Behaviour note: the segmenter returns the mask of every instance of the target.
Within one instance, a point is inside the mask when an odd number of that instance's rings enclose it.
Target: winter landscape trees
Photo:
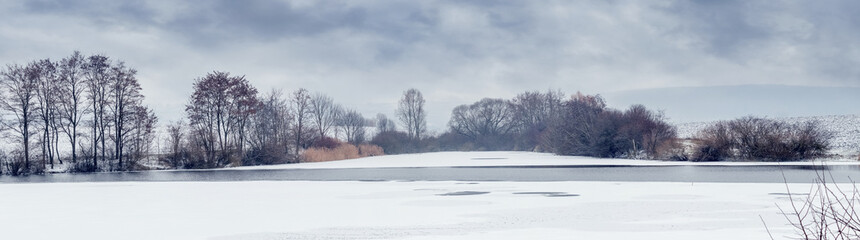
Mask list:
[[[424,95],[417,89],[409,89],[403,92],[393,112],[400,125],[380,112],[374,119],[365,118],[359,110],[346,108],[321,92],[312,93],[303,87],[289,93],[273,90],[261,95],[247,78],[216,70],[195,80],[185,110],[185,119],[163,126],[159,136],[158,116],[145,105],[137,70],[123,62],[103,55],[88,56],[76,52],[60,60],[41,59],[22,65],[9,63],[0,75],[0,107],[3,113],[2,126],[14,145],[1,158],[0,171],[13,175],[39,173],[60,166],[56,171],[121,171],[147,168],[140,161],[147,159],[154,167],[201,168],[320,161],[370,155],[455,150],[504,150],[550,152],[563,155],[708,161],[717,160],[795,160],[825,156],[830,135],[816,123],[788,124],[779,121],[752,117],[717,123],[705,129],[694,139],[678,139],[676,130],[660,112],[638,104],[623,110],[611,109],[600,95],[573,94],[567,97],[561,91],[523,92],[510,99],[488,98],[454,107],[446,130],[440,133],[428,132]],[[152,149],[156,141],[165,141],[163,149]]]
[[[157,118],[151,110],[142,104],[143,96],[134,70],[120,61],[114,61],[105,56],[95,55],[86,57],[75,51],[71,56],[58,61],[46,59],[31,62],[25,66],[14,64],[8,65],[2,75],[2,106],[5,114],[4,125],[14,136],[18,145],[12,149],[11,154],[2,165],[11,175],[41,173],[46,167],[54,168],[55,164],[69,163],[72,171],[123,170],[139,168],[136,161],[149,154],[144,153],[152,141]],[[82,126],[90,128],[89,135],[79,131]],[[90,161],[78,162],[79,155],[85,155]],[[32,147],[34,139],[40,148],[35,151]],[[88,143],[82,145],[81,138]],[[86,114],[90,120],[84,121]]]
[[[421,92],[416,89],[410,89],[404,92],[397,109],[397,115],[407,132],[409,137],[416,140],[421,138],[426,131],[426,113],[424,107],[425,101]]]
[[[192,133],[191,142],[202,150],[202,155],[197,162],[207,167],[219,167],[241,160],[237,154],[243,154],[246,131],[246,126],[250,117],[258,108],[257,90],[251,86],[243,76],[230,76],[228,72],[216,72],[208,73],[205,77],[195,80],[193,93],[186,108],[186,113]]]

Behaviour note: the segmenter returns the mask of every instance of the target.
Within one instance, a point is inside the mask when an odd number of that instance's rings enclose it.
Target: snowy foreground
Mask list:
[[[328,181],[244,181],[240,182],[129,182],[0,184],[0,235],[5,239],[396,239],[769,239],[768,228],[778,240],[794,235],[776,205],[787,206],[786,185],[775,183],[611,182],[469,182],[447,181],[390,182]],[[555,156],[548,154],[513,152],[450,152],[376,157],[332,162],[241,168],[235,169],[344,168],[460,166],[563,165],[657,165],[690,163]],[[811,184],[789,184],[793,192],[807,192]],[[857,164],[853,162],[828,162],[828,164]],[[711,163],[716,164],[758,164],[754,163]]]
[[[4,239],[769,239],[761,217],[778,240],[792,233],[774,204],[788,204],[784,184],[579,182],[281,182],[173,182],[0,184],[0,226]],[[792,184],[793,190],[808,190],[808,184]]]

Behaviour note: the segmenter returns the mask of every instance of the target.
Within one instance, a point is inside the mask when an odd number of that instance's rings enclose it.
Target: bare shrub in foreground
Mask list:
[[[860,195],[856,184],[851,184],[851,189],[842,189],[838,184],[830,183],[824,173],[818,172],[818,178],[811,187],[809,194],[802,198],[800,194],[793,194],[786,183],[786,188],[790,201],[789,206],[784,207],[777,205],[782,214],[794,229],[798,239],[836,240],[860,238],[860,214],[856,209],[860,201]],[[831,175],[829,179],[833,179]]]

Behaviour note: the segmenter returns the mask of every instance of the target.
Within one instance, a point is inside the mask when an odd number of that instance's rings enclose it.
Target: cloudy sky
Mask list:
[[[396,102],[404,90],[417,87],[426,96],[431,130],[443,129],[453,107],[485,97],[509,98],[525,90],[561,89],[566,92],[607,93],[644,89],[762,84],[831,87],[860,87],[860,1],[538,1],[371,1],[359,0],[337,1],[137,1],[34,1],[0,1],[0,63],[22,63],[41,58],[59,59],[78,49],[86,54],[102,53],[138,69],[148,104],[155,108],[164,122],[180,118],[193,80],[215,70],[244,75],[263,92],[275,88],[290,92],[300,87],[328,94],[338,102],[372,117],[377,113],[393,115]]]

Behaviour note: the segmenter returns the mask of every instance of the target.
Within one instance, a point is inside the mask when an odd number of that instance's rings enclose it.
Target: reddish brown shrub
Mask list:
[[[334,138],[328,137],[322,137],[317,139],[311,144],[311,148],[322,148],[333,149],[339,147],[343,143],[338,140]]]

